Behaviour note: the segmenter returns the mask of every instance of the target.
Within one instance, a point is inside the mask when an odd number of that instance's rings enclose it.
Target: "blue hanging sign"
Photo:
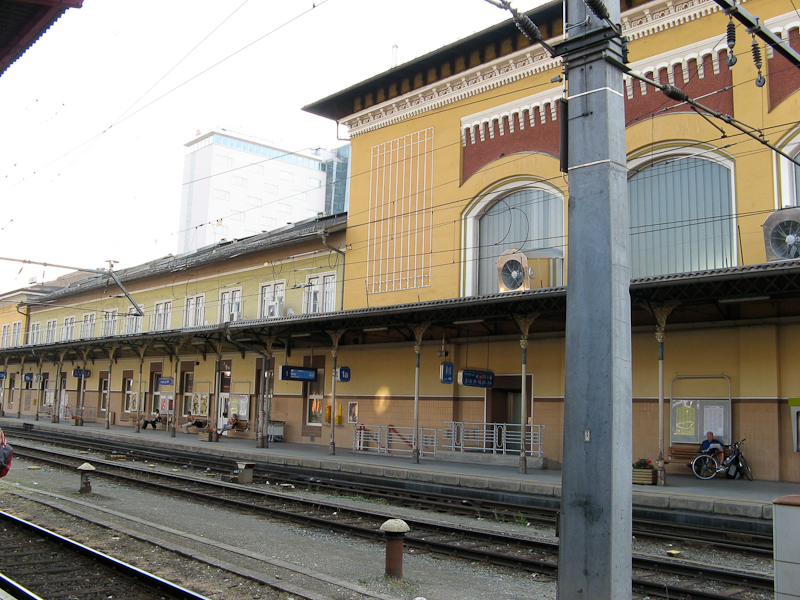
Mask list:
[[[441,383],[448,384],[452,384],[454,381],[454,364],[450,362],[443,362],[440,366],[440,379]]]
[[[317,368],[306,368],[287,365],[281,365],[279,373],[279,380],[284,381],[317,381]]]
[[[6,378],[6,372],[0,372],[0,380],[1,380]]]
[[[158,381],[158,385],[161,386],[169,386],[173,385],[173,379],[171,378],[159,378]]]
[[[75,369],[73,371],[73,377],[80,378],[87,378],[91,377],[91,370]]]
[[[23,381],[27,383],[33,381],[33,374],[31,373],[25,373],[23,376]]]
[[[495,376],[493,372],[488,372],[465,369],[459,371],[458,376],[458,383],[461,385],[473,387],[492,388],[494,385],[494,378]]]
[[[338,367],[335,374],[337,382],[349,382],[351,378],[351,371],[349,367],[344,366],[342,367]]]

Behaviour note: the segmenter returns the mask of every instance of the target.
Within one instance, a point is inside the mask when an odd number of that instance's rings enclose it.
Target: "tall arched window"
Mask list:
[[[628,180],[631,228],[631,265],[633,278],[734,266],[737,264],[734,239],[734,212],[731,177],[731,172],[726,166],[715,161],[696,157],[678,157],[658,162],[638,170]]]
[[[479,218],[478,232],[478,264],[477,273],[478,279],[477,294],[483,295],[498,293],[497,266],[497,259],[504,251],[512,248],[523,249],[556,248],[563,251],[564,239],[564,211],[562,198],[548,191],[541,189],[527,188],[511,192],[490,202]]]

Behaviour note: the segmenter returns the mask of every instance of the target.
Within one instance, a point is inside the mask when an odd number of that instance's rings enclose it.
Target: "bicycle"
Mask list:
[[[718,474],[727,472],[734,466],[732,474],[734,478],[739,478],[743,476],[751,482],[753,479],[752,471],[741,450],[741,445],[746,441],[744,439],[731,445],[730,447],[731,455],[720,464],[714,454],[700,454],[691,461],[690,466],[694,474],[700,479],[706,480],[711,479]]]

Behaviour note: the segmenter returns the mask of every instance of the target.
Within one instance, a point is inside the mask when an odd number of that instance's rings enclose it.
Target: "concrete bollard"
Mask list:
[[[386,541],[385,576],[401,579],[403,578],[403,561],[404,535],[410,528],[403,520],[397,519],[390,519],[381,525],[380,530],[385,533]]]
[[[775,577],[774,582],[775,600],[800,600],[800,589],[797,584],[800,580],[800,553],[798,553],[798,539],[800,539],[800,495],[783,496],[773,501],[773,531],[774,563]]]
[[[90,473],[96,469],[90,463],[86,462],[77,468],[81,474],[81,484],[79,492],[83,494],[92,492],[90,476]]]

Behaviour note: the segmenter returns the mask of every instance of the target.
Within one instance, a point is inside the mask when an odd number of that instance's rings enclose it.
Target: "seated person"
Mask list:
[[[187,415],[187,422],[181,426],[185,434],[189,434],[188,429],[191,425],[199,429],[205,429],[206,423],[203,421],[192,416],[191,411]]]
[[[237,413],[233,413],[230,419],[228,419],[227,423],[223,425],[222,429],[217,432],[222,433],[225,435],[224,430],[231,430],[235,428],[239,421]]]
[[[143,429],[146,429],[149,423],[153,429],[156,429],[156,423],[162,421],[159,410],[155,409],[150,415],[150,419],[143,418]]]
[[[699,452],[703,454],[710,454],[715,456],[719,464],[722,465],[724,460],[723,446],[721,442],[714,438],[714,435],[712,431],[708,431],[706,435],[707,439],[702,442],[700,447]]]

